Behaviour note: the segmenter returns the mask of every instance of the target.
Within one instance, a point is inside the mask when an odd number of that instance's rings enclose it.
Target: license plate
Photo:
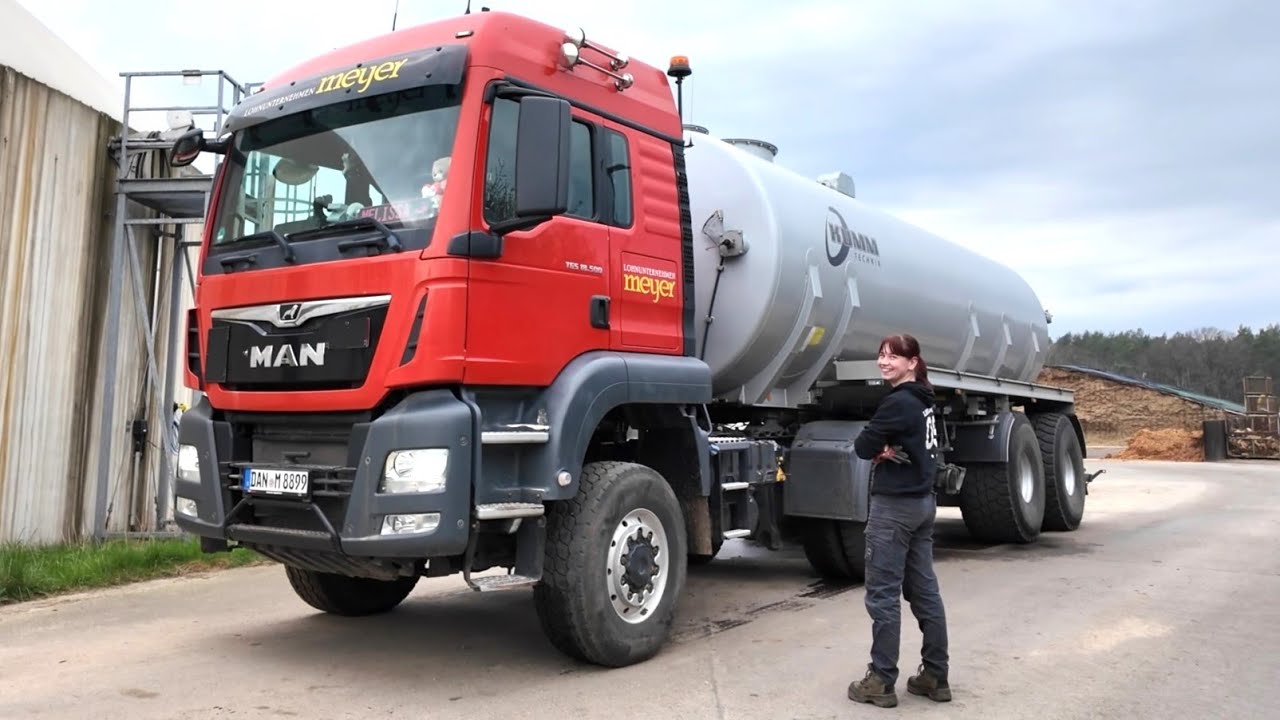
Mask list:
[[[242,482],[242,487],[244,491],[251,494],[305,497],[309,490],[309,472],[305,470],[284,470],[247,468],[243,471]]]

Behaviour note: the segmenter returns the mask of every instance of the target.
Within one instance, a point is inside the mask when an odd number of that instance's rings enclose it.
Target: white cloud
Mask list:
[[[1280,322],[1280,292],[1269,278],[1276,270],[1280,213],[1274,200],[1275,168],[1280,165],[1280,47],[1271,40],[1280,6],[1242,1],[1140,0],[1118,3],[1035,0],[993,0],[916,2],[816,0],[790,3],[534,0],[519,3],[475,0],[473,12],[486,4],[562,26],[583,26],[590,37],[661,67],[672,54],[689,54],[696,74],[686,84],[686,119],[709,126],[716,135],[758,137],[780,146],[779,163],[809,177],[835,169],[853,174],[861,198],[1015,268],[1055,313],[1054,335],[1069,330],[1143,328],[1151,332]],[[395,0],[369,0],[356,6],[335,0],[294,3],[230,0],[214,6],[135,0],[127,10],[86,0],[20,1],[110,76],[124,69],[225,68],[242,81],[259,81],[305,58],[389,30]],[[462,12],[466,0],[400,0],[400,28]]]

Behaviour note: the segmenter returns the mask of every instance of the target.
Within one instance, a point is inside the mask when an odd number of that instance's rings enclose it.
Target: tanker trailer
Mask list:
[[[686,157],[695,246],[697,352],[712,370],[714,401],[709,407],[710,417],[752,439],[772,438],[781,446],[782,489],[777,522],[798,532],[814,568],[829,576],[860,577],[871,464],[854,456],[852,443],[886,391],[874,362],[882,336],[906,331],[919,339],[937,392],[940,450],[952,488],[939,494],[940,505],[958,505],[973,536],[993,542],[1031,542],[1044,530],[1074,530],[1082,519],[1085,493],[1084,438],[1069,391],[1033,384],[1049,348],[1047,313],[1027,281],[997,262],[870,207],[851,196],[774,164],[775,147],[757,140],[719,140],[698,129],[686,128]],[[721,505],[731,507],[737,502],[725,494]],[[766,517],[761,513],[735,513],[739,516]]]

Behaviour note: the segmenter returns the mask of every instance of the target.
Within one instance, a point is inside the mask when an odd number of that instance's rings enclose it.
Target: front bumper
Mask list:
[[[174,521],[183,529],[198,536],[231,540],[253,546],[373,558],[424,558],[457,555],[465,551],[469,534],[476,419],[472,407],[444,389],[414,393],[374,420],[340,425],[315,425],[315,417],[256,414],[217,416],[205,398],[181,418],[179,443],[196,447],[199,458],[199,483],[178,478],[175,483],[176,496],[197,502],[197,517],[178,513]],[[377,489],[390,451],[416,448],[448,448],[449,456],[444,490],[430,493],[378,494]],[[312,477],[310,496],[301,499],[249,496],[240,487],[241,468],[247,465],[309,469]],[[439,513],[439,522],[432,531],[403,535],[381,535],[384,519],[389,514]],[[319,457],[344,458],[337,463],[306,464]]]

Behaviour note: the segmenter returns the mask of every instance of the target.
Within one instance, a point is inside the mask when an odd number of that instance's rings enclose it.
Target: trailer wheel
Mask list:
[[[391,610],[403,601],[416,585],[419,576],[405,577],[389,580],[351,577],[286,566],[286,574],[295,593],[309,605],[324,612],[345,616],[361,616],[381,613]]]
[[[1029,543],[1039,536],[1045,513],[1045,492],[1044,471],[1038,440],[1030,421],[1022,413],[1015,413],[1010,436],[1007,461],[996,463],[978,463],[966,465],[967,473],[960,495],[960,505],[963,519],[970,533],[977,539],[990,542]]]
[[[555,647],[572,657],[605,666],[620,667],[647,660],[656,654],[668,638],[687,569],[686,529],[677,498],[663,477],[647,466],[622,462],[599,462],[585,465],[576,497],[553,505],[549,508],[543,578],[535,588],[535,604],[545,634]]]
[[[808,519],[803,526],[803,545],[806,557],[815,571],[825,579],[864,581],[866,544],[865,523],[824,519]]]
[[[1078,528],[1083,518],[1085,503],[1083,454],[1073,425],[1068,416],[1060,413],[1047,413],[1036,416],[1034,423],[1043,462],[1046,490],[1043,529],[1051,531],[1072,531]]]

